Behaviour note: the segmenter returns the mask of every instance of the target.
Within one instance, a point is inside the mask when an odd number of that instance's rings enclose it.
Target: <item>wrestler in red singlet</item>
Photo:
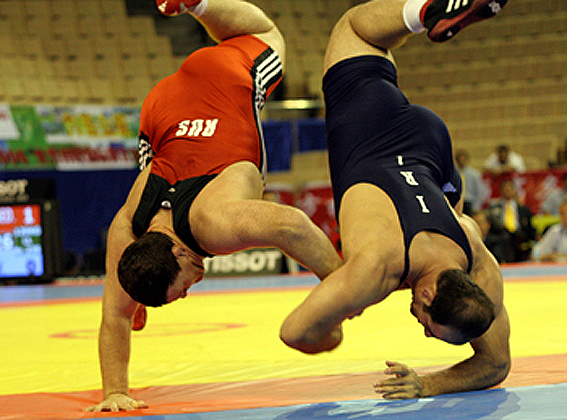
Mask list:
[[[175,231],[186,245],[202,256],[210,255],[200,248],[192,235],[187,216],[191,205],[198,193],[221,171],[236,162],[249,161],[255,164],[264,175],[266,166],[265,151],[259,117],[259,113],[267,97],[282,78],[282,64],[278,55],[266,44],[254,36],[246,35],[226,40],[215,46],[198,50],[188,57],[177,72],[158,83],[149,94],[143,104],[141,115],[140,134],[140,166],[142,170],[152,161],[151,171],[132,222],[133,233],[138,237],[146,232],[154,215],[163,207],[172,209]]]

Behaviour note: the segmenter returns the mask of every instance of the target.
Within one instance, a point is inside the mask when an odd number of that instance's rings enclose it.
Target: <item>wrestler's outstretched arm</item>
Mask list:
[[[129,195],[125,205],[119,210],[110,227],[107,241],[106,274],[103,297],[102,319],[99,331],[99,357],[103,387],[103,402],[85,409],[94,412],[131,410],[148,407],[143,401],[136,401],[129,396],[128,373],[132,319],[138,305],[123,289],[118,280],[118,263],[125,248],[135,240],[132,230],[132,218],[152,166],[148,166],[138,177]]]
[[[384,373],[395,376],[374,384],[375,391],[388,399],[420,398],[449,393],[464,392],[485,389],[497,385],[505,379],[509,371],[511,362],[509,344],[510,327],[507,313],[504,307],[488,331],[484,335],[470,343],[474,351],[473,356],[446,369],[419,377],[412,369],[405,365],[395,362],[387,362],[388,367]]]

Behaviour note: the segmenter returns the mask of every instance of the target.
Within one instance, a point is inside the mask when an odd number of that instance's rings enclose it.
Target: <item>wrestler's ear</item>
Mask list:
[[[423,301],[426,306],[430,306],[435,296],[435,294],[434,290],[428,287],[426,287],[422,289],[422,295]]]
[[[172,252],[173,254],[176,258],[185,257],[188,255],[188,251],[186,247],[180,245],[174,244],[172,248]]]

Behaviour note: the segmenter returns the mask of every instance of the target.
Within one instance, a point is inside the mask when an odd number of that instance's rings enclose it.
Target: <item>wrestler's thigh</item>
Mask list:
[[[246,161],[234,163],[225,169],[214,179],[199,193],[194,202],[191,211],[209,211],[217,207],[221,207],[230,202],[249,199],[258,199],[262,197],[263,185],[260,173],[257,167],[253,163]]]
[[[256,166],[249,162],[240,162],[227,167],[200,192],[194,201],[189,212],[189,222],[192,233],[202,247],[208,251],[214,253],[234,252],[241,245],[232,243],[239,240],[239,232],[244,224],[249,232],[254,228],[253,211],[259,206],[254,206],[255,200],[261,200],[263,188],[261,176]]]

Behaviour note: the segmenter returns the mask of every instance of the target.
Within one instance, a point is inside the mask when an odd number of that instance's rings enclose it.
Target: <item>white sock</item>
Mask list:
[[[406,26],[411,32],[418,33],[422,32],[425,28],[420,20],[420,12],[423,6],[428,0],[407,0],[404,5],[403,12],[403,19]]]
[[[202,16],[205,12],[207,8],[208,4],[208,0],[201,0],[198,4],[194,6],[189,8],[189,13],[197,17],[198,17]]]

